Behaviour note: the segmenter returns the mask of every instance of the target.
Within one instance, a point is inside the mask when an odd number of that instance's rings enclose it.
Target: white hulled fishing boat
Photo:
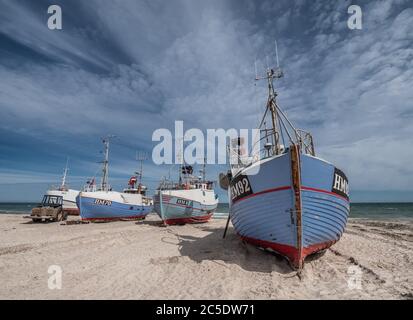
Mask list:
[[[212,216],[218,205],[218,198],[213,188],[213,182],[206,180],[205,173],[205,168],[201,171],[202,175],[197,177],[193,176],[193,167],[189,165],[181,165],[179,168],[179,182],[175,183],[166,179],[161,182],[154,197],[154,209],[166,225],[167,224],[203,223],[208,221]]]
[[[68,160],[64,171],[61,184],[57,187],[53,187],[46,191],[46,195],[51,196],[59,196],[63,197],[63,209],[65,214],[74,215],[79,215],[79,210],[76,204],[76,198],[79,194],[79,190],[71,189],[68,186],[66,182],[67,178],[68,168]]]

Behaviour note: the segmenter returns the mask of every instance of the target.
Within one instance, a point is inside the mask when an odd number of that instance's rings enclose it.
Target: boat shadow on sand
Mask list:
[[[198,263],[206,260],[213,261],[226,267],[231,264],[235,264],[247,271],[267,273],[276,272],[282,274],[291,274],[295,273],[285,258],[277,254],[259,249],[242,241],[235,233],[232,227],[229,228],[225,240],[223,236],[224,229],[197,225],[193,227],[209,233],[208,235],[199,237],[187,235],[179,235],[175,233],[179,240],[179,249],[182,256],[186,256]]]
[[[135,222],[136,225],[146,225],[156,227],[162,227],[164,226],[162,222],[163,221],[157,220],[149,220],[143,219]]]

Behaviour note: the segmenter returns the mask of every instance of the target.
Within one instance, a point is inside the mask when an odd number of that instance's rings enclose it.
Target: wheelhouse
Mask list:
[[[63,205],[63,198],[62,196],[50,195],[44,195],[44,196],[41,203],[44,206],[59,206]]]

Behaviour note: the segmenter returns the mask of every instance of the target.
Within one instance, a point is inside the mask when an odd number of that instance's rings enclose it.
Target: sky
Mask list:
[[[413,201],[413,89],[413,4],[411,0],[296,1],[212,0],[149,0],[74,0],[58,1],[0,0],[0,202],[25,201],[38,201],[50,185],[59,183],[64,166],[69,157],[69,183],[72,188],[81,188],[89,177],[99,174],[102,146],[101,137],[111,134],[117,136],[112,140],[110,152],[110,180],[115,189],[121,190],[138,166],[135,156],[137,151],[148,152],[149,158],[144,164],[144,180],[151,190],[155,189],[162,176],[167,176],[171,166],[156,166],[150,156],[153,148],[152,133],[159,128],[173,128],[175,119],[184,121],[185,130],[192,128],[255,128],[264,109],[267,96],[265,83],[255,83],[254,60],[260,72],[265,70],[266,61],[274,63],[274,39],[278,42],[279,58],[285,77],[276,82],[278,103],[297,127],[312,132],[317,155],[333,163],[345,172],[349,179],[352,201]],[[63,18],[62,30],[49,30],[47,8],[53,4],[61,5]],[[350,30],[346,22],[350,16],[347,10],[352,3],[362,8],[362,30]],[[225,166],[207,165],[207,176],[215,181],[219,172],[227,170]],[[226,201],[224,193],[217,188],[222,201]]]

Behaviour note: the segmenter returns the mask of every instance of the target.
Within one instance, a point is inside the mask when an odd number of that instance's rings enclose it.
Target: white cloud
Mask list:
[[[0,128],[25,134],[35,134],[46,142],[55,132],[66,133],[67,141],[76,140],[79,148],[88,148],[81,138],[111,133],[122,135],[133,142],[151,144],[150,138],[154,129],[161,127],[173,127],[173,120],[185,120],[185,128],[245,128],[255,126],[264,107],[266,96],[265,82],[254,87],[254,59],[258,58],[261,71],[265,63],[265,56],[273,53],[274,38],[277,37],[285,78],[277,83],[280,104],[297,126],[313,132],[319,154],[344,169],[349,176],[353,189],[409,188],[406,159],[413,158],[412,134],[413,40],[413,9],[406,7],[406,1],[374,1],[363,4],[363,30],[352,31],[347,28],[347,3],[318,1],[312,3],[267,1],[259,5],[251,1],[243,12],[237,3],[225,2],[204,3],[189,1],[170,2],[156,1],[146,2],[128,1],[90,2],[81,4],[82,10],[90,11],[95,24],[73,28],[62,34],[50,33],[32,11],[19,4],[5,2],[0,25],[2,32],[36,51],[52,57],[60,57],[60,64],[36,65],[29,62],[18,68],[0,67],[0,88]],[[114,53],[103,50],[98,40],[105,39],[132,63],[126,65],[113,58]],[[20,12],[22,27],[14,33],[11,16]],[[114,174],[127,175],[129,162],[111,169]],[[82,66],[86,63],[102,68],[106,72],[96,73]],[[163,169],[152,168],[147,172],[157,178]]]

